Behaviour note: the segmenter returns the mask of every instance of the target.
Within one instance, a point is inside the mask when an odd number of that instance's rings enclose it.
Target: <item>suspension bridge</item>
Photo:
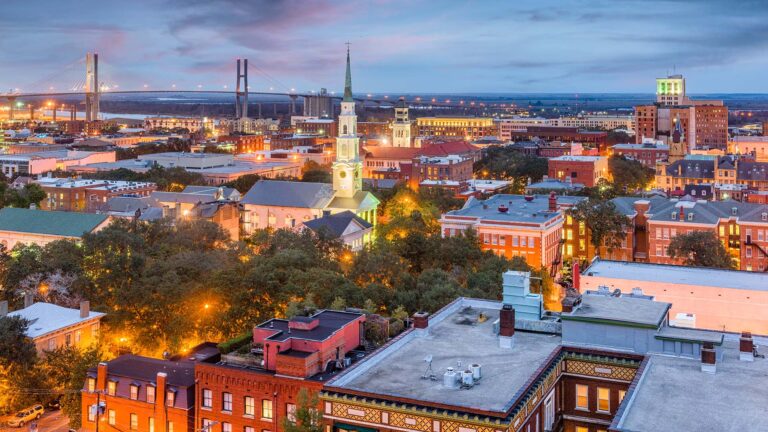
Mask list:
[[[15,111],[25,105],[18,101],[22,99],[45,97],[71,97],[82,96],[85,107],[85,121],[91,121],[99,119],[101,97],[107,95],[158,94],[182,94],[235,95],[235,114],[237,118],[248,118],[248,95],[261,96],[276,96],[290,98],[290,115],[296,115],[296,102],[298,98],[330,98],[336,100],[342,99],[334,93],[321,95],[314,92],[298,92],[293,88],[289,88],[262,69],[255,67],[256,72],[264,79],[272,84],[269,91],[253,91],[248,83],[249,64],[247,59],[237,59],[235,63],[236,75],[235,88],[230,90],[228,84],[219,89],[213,89],[199,84],[193,88],[178,88],[174,83],[162,88],[145,84],[140,89],[124,89],[113,83],[101,79],[98,53],[87,53],[84,60],[85,66],[85,76],[73,84],[60,87],[47,84],[56,79],[56,74],[39,80],[28,87],[39,89],[29,91],[25,89],[15,88],[0,93],[0,102],[6,101],[9,120],[13,120]],[[427,98],[412,96],[406,98],[406,103],[414,107],[433,108],[483,108],[487,105],[480,101]],[[388,95],[368,94],[364,97],[356,96],[355,100],[362,103],[364,107],[372,105],[378,107],[389,104],[394,104],[397,98],[392,98]],[[65,67],[70,70],[76,65],[82,65],[83,61],[79,60]],[[75,107],[70,105],[70,119],[75,120]],[[29,103],[30,119],[34,119],[34,107]],[[47,105],[53,110],[55,120],[57,105]],[[47,90],[38,90],[43,86]],[[276,87],[283,90],[274,90]]]

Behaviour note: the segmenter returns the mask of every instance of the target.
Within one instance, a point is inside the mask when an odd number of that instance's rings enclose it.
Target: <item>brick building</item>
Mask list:
[[[446,237],[454,236],[470,228],[474,229],[481,243],[481,248],[511,259],[515,256],[523,256],[528,264],[535,268],[543,267],[557,268],[561,262],[561,241],[563,237],[563,209],[571,207],[585,198],[569,196],[559,197],[552,194],[548,197],[539,195],[528,196],[500,194],[484,200],[470,198],[461,209],[448,212],[442,215],[440,220],[442,235]]]
[[[667,164],[660,164],[657,168],[655,179],[656,186],[669,192],[682,191],[686,185],[708,183],[720,185],[744,185],[748,190],[757,191],[768,191],[768,162],[757,162],[735,156],[715,156],[711,157],[699,158],[690,157]]]
[[[657,162],[667,161],[669,157],[669,146],[658,142],[652,141],[639,144],[626,143],[611,145],[609,155],[622,156],[628,159],[636,160],[647,167],[655,169]]]
[[[195,415],[195,378],[194,367],[196,362],[219,355],[215,345],[204,344],[195,348],[185,359],[172,361],[129,355],[124,355],[108,362],[101,362],[97,368],[89,370],[82,393],[82,431],[118,432],[131,431],[174,432],[193,432]]]
[[[128,195],[137,197],[148,196],[157,189],[157,184],[146,182],[114,181],[108,180],[82,180],[67,178],[42,177],[35,181],[47,194],[47,198],[40,203],[40,208],[44,210],[72,211],[81,212],[95,212],[103,209],[110,198]]]
[[[413,159],[411,167],[409,182],[412,188],[417,189],[424,180],[448,181],[463,182],[471,179],[473,175],[473,163],[472,158],[453,155],[442,157],[433,157],[421,156]]]
[[[272,319],[253,328],[253,340],[251,353],[244,355],[233,353],[195,364],[195,378],[198,383],[196,400],[198,416],[194,429],[199,430],[210,425],[215,425],[213,430],[225,432],[238,431],[283,431],[282,423],[286,417],[290,419],[295,412],[298,393],[303,388],[315,393],[321,389],[325,381],[350,364],[354,356],[351,352],[359,347],[363,341],[365,316],[358,313],[324,310],[310,317],[294,317],[290,320]]]
[[[221,135],[217,138],[217,142],[223,144],[234,144],[234,153],[240,154],[243,153],[252,153],[264,150],[264,135],[259,134],[257,135]]]
[[[549,178],[565,181],[566,178],[570,177],[572,182],[577,183],[581,183],[588,187],[594,187],[600,179],[609,179],[608,161],[606,157],[600,156],[562,156],[548,159],[548,174]]]
[[[597,148],[602,151],[607,145],[608,141],[608,134],[604,131],[588,131],[575,127],[539,126],[526,126],[517,130],[509,131],[511,141],[530,141],[538,138],[547,141],[576,142],[586,144]]]

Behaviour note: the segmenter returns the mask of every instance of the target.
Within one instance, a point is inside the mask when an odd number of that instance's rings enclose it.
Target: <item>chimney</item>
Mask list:
[[[80,304],[80,318],[88,318],[90,313],[89,302],[90,301],[81,301]]]
[[[580,291],[580,266],[578,260],[573,259],[572,272],[572,282],[573,288],[577,290],[578,291]]]
[[[556,194],[554,191],[550,193],[549,200],[549,211],[554,212],[557,210],[557,199]]]
[[[701,349],[701,368],[702,372],[711,373],[716,373],[716,352],[714,346],[712,342],[705,342]]]
[[[428,326],[428,320],[429,314],[426,312],[417,312],[412,316],[414,328],[419,329],[426,329]]]
[[[166,385],[167,375],[165,372],[158,372],[156,377],[155,396],[155,402],[156,406],[160,407],[168,405],[166,401],[167,397]],[[167,423],[167,409],[160,408],[155,410],[157,414],[157,424],[162,425],[166,425]],[[161,430],[165,430],[161,425]]]
[[[25,293],[24,296],[24,308],[27,308],[33,305],[34,303],[34,298],[32,293]]]
[[[745,361],[754,361],[754,345],[752,336],[750,332],[744,331],[741,335],[739,344],[740,350],[740,360]]]
[[[502,348],[512,348],[514,344],[515,322],[515,311],[512,305],[504,304],[500,310],[499,323],[499,346]]]
[[[0,317],[4,317],[7,316],[8,312],[8,302],[4,300],[5,301],[0,301]]]
[[[107,384],[107,370],[108,366],[106,362],[100,362],[97,367],[97,376],[96,391],[105,391]]]

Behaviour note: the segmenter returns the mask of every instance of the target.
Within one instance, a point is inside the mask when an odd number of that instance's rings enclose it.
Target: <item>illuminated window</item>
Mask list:
[[[146,389],[146,402],[149,403],[155,403],[155,398],[156,390],[154,386],[152,385],[148,385]]]
[[[212,408],[212,390],[208,389],[203,389],[202,394],[202,405],[200,405],[204,408]]]
[[[575,432],[589,432],[589,429],[586,427],[581,426],[577,426],[575,429]]]
[[[244,398],[245,414],[246,415],[254,416],[255,414],[255,400],[252,396],[247,396]]]
[[[232,432],[232,426],[230,423],[224,422],[222,424],[222,432]]]
[[[174,425],[172,421],[168,421],[167,424],[167,432],[174,432]]]
[[[286,406],[287,419],[292,422],[296,422],[296,406],[295,404],[287,403]]]
[[[169,390],[168,392],[167,390],[166,401],[166,405],[172,408],[175,404],[175,394],[176,394],[174,390]]]
[[[588,385],[575,384],[576,394],[576,409],[587,410],[589,409],[588,392]]]
[[[598,411],[606,412],[610,412],[610,390],[607,388],[597,387],[598,406],[597,407]]]
[[[111,396],[114,396],[116,392],[116,381],[111,380],[108,382],[107,389],[107,394]]]
[[[148,431],[151,432],[155,432],[155,424],[153,416],[148,419]]]
[[[222,395],[222,410],[225,411],[231,412],[232,410],[232,394],[225,391]]]
[[[273,417],[273,412],[272,401],[270,400],[264,399],[266,400],[262,400],[262,418],[271,420]]]
[[[618,393],[618,403],[620,404],[623,400],[626,394],[626,391],[624,390],[619,390]]]
[[[129,396],[131,400],[137,400],[138,398],[139,386],[135,384],[131,384],[130,387],[130,396]]]
[[[116,414],[115,410],[109,410],[108,413],[108,424],[114,426],[116,423]]]
[[[130,430],[138,430],[138,418],[137,414],[133,413],[131,413],[130,416],[130,426],[129,424]]]
[[[87,391],[90,392],[94,392],[95,390],[96,383],[96,379],[92,377],[89,377],[87,381]]]

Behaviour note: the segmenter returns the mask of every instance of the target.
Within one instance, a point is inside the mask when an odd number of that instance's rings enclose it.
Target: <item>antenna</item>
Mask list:
[[[424,359],[424,360],[427,364],[426,370],[425,371],[421,378],[422,379],[436,380],[436,375],[433,370],[432,367],[433,354],[428,354]]]

